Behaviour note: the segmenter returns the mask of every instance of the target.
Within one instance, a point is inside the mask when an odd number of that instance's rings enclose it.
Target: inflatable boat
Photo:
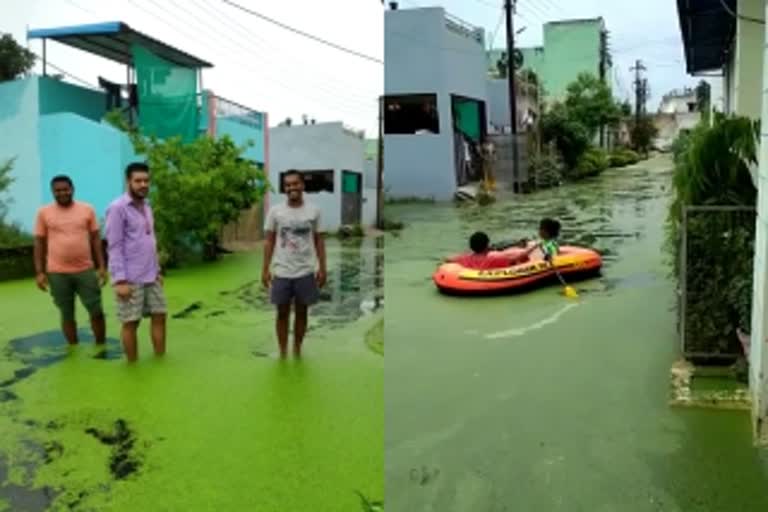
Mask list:
[[[527,261],[509,267],[480,270],[468,268],[456,263],[445,263],[439,266],[433,275],[433,280],[439,291],[446,294],[459,295],[486,295],[525,291],[541,286],[560,282],[550,264],[544,260],[540,250],[534,250]],[[574,246],[561,246],[559,254],[554,258],[553,264],[567,282],[598,276],[602,266],[602,259],[599,253],[590,249]],[[505,249],[491,252],[489,256],[500,256],[513,260],[523,255],[526,249],[521,247],[512,247]]]

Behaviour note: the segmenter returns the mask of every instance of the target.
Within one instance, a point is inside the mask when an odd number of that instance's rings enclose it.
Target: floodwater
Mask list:
[[[753,445],[748,413],[669,409],[669,369],[676,357],[679,345],[675,324],[674,289],[662,249],[671,175],[669,158],[660,157],[635,167],[610,171],[599,179],[515,199],[502,200],[489,207],[441,205],[388,205],[386,217],[407,223],[404,232],[386,239],[386,251],[385,472],[387,510],[415,512],[531,511],[602,512],[768,510],[768,460]],[[561,296],[557,286],[522,295],[494,298],[462,298],[439,296],[429,278],[441,256],[463,251],[473,230],[485,229],[493,240],[533,237],[542,216],[555,216],[563,222],[563,241],[595,247],[605,254],[604,277],[576,284],[582,298],[575,302]]]
[[[217,263],[174,272],[165,280],[170,310],[167,357],[159,361],[153,357],[147,331],[142,327],[139,364],[129,367],[122,359],[117,340],[111,339],[104,354],[85,339],[75,350],[68,350],[57,331],[57,313],[46,295],[36,290],[32,281],[0,283],[0,510],[31,512],[47,510],[99,511],[158,510],[177,511],[361,511],[362,497],[371,501],[383,500],[383,358],[365,345],[365,333],[383,315],[381,239],[347,243],[329,241],[329,281],[320,303],[312,310],[304,360],[281,362],[274,358],[273,312],[258,281],[261,267],[259,254],[232,255]],[[118,336],[112,297],[106,294],[109,336]]]

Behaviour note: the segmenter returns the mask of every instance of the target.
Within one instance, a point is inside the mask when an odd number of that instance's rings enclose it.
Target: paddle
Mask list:
[[[578,298],[578,294],[575,289],[567,284],[561,274],[557,269],[554,264],[555,263],[550,262],[551,266],[556,275],[560,281],[564,288],[563,293],[565,297],[574,299]]]

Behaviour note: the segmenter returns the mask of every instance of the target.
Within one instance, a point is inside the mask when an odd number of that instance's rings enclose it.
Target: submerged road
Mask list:
[[[752,446],[750,421],[747,413],[669,409],[669,370],[680,346],[675,328],[674,288],[662,248],[671,180],[671,161],[664,156],[631,167],[609,171],[598,179],[500,202],[488,207],[441,205],[388,205],[386,217],[406,222],[407,230],[386,240],[385,462],[387,510],[398,512],[466,512],[537,511],[590,512],[768,510],[768,460]],[[442,256],[465,249],[470,233],[482,228],[495,240],[534,236],[541,216],[555,216],[563,223],[562,241],[595,247],[605,253],[604,277],[576,285],[582,298],[576,303],[561,296],[557,286],[522,295],[496,298],[455,298],[438,295],[429,277]]]

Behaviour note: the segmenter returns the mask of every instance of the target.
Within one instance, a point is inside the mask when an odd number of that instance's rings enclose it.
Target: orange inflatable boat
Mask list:
[[[457,295],[477,295],[498,294],[516,291],[522,291],[547,284],[559,282],[555,273],[549,263],[544,260],[540,250],[534,250],[527,261],[510,267],[481,270],[467,268],[455,263],[445,263],[439,266],[433,275],[433,282],[442,293]],[[602,265],[602,257],[594,250],[573,246],[560,246],[560,252],[554,259],[553,264],[566,281],[578,280],[599,275]],[[499,251],[492,251],[489,255],[507,257],[512,260],[523,255],[526,249],[519,247],[512,247]]]

